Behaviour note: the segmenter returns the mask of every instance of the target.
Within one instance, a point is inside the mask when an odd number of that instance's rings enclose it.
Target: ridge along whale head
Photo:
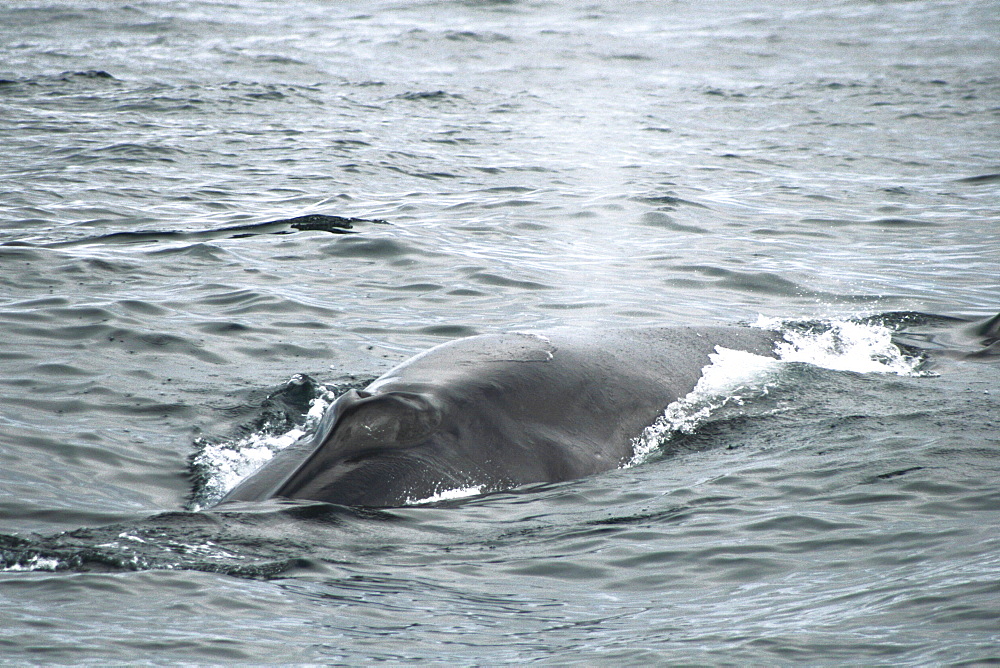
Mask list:
[[[394,391],[375,393],[365,390],[352,389],[339,397],[333,407],[333,422],[330,437],[335,431],[343,456],[355,451],[363,452],[370,448],[404,448],[414,445],[431,434],[440,425],[442,417],[440,407],[426,394],[407,391]]]
[[[439,430],[444,417],[441,405],[430,392],[392,390],[375,392],[350,390],[335,401],[321,423],[312,444],[314,451],[273,492],[274,496],[298,499],[307,499],[354,506],[397,506],[429,497],[443,490],[468,486],[472,483],[448,457],[455,455],[453,435]]]

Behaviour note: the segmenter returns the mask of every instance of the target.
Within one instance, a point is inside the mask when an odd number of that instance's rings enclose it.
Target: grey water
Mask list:
[[[0,664],[162,663],[719,664],[983,664],[1000,662],[1000,371],[995,354],[961,324],[1000,313],[1000,4],[994,0],[759,2],[464,1],[362,2],[11,0],[0,12]],[[197,502],[221,462],[196,459],[206,448],[275,437],[301,424],[320,387],[355,387],[430,346],[464,335],[513,329],[752,323],[761,316],[802,328],[873,322],[924,352],[912,373],[870,372],[805,361],[787,363],[765,392],[674,436],[641,465],[577,481],[384,511],[282,501],[218,512]],[[354,219],[351,229],[301,229],[288,222],[310,214]]]

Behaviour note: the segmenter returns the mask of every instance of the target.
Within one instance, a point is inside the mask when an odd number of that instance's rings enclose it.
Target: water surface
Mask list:
[[[696,3],[406,2],[196,2],[7,2],[0,11],[0,545],[0,661],[11,663],[153,662],[648,663],[938,664],[1000,660],[998,367],[950,318],[982,319],[1000,312],[1000,143],[998,139],[1000,6],[994,1]],[[280,438],[302,422],[320,386],[297,393],[285,383],[300,373],[336,391],[365,382],[431,345],[464,335],[524,328],[753,323],[760,315],[788,323],[864,323],[873,333],[906,326],[931,357],[909,370],[882,368],[881,352],[838,349],[781,365],[761,393],[713,412],[687,432],[670,431],[641,465],[579,481],[384,511],[277,502],[223,512],[199,510],[209,482],[225,477],[221,459],[189,466],[191,456]],[[360,219],[348,234],[296,229],[283,221],[314,213]]]

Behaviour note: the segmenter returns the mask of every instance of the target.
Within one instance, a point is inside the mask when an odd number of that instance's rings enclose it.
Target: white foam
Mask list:
[[[633,440],[634,453],[632,459],[625,464],[623,468],[635,465],[645,460],[675,433],[691,433],[715,412],[726,405],[742,405],[748,398],[766,393],[781,364],[779,360],[750,353],[717,346],[715,353],[709,355],[710,363],[703,369],[702,376],[692,391],[684,397],[669,404],[662,415],[638,437]]]
[[[892,343],[892,330],[882,325],[845,321],[828,321],[806,332],[791,327],[784,321],[760,316],[753,326],[780,331],[785,340],[778,343],[775,349],[778,359],[717,347],[695,388],[686,396],[668,405],[660,418],[633,441],[634,455],[625,467],[640,463],[677,433],[691,433],[724,406],[741,405],[751,397],[766,394],[784,365],[791,363],[804,363],[830,370],[915,376],[928,374],[920,369],[922,359],[906,354]]]
[[[776,351],[783,362],[801,362],[828,369],[861,373],[880,373],[907,376],[926,375],[919,369],[922,359],[907,355],[892,342],[892,330],[882,325],[845,321],[828,321],[814,331],[801,331],[784,327],[785,322],[760,316],[754,326],[781,330],[786,341],[778,344]]]
[[[483,485],[470,486],[440,491],[428,497],[420,499],[416,499],[409,498],[405,501],[405,505],[419,505],[433,503],[442,501],[466,498],[478,495],[482,493],[483,489]]]
[[[14,564],[0,569],[0,572],[35,571],[55,571],[60,568],[61,563],[58,559],[34,556],[23,563]]]
[[[244,479],[258,470],[278,452],[286,448],[314,430],[335,397],[332,393],[326,392],[310,401],[310,408],[302,425],[280,434],[255,433],[238,440],[206,444],[203,449],[195,458],[193,463],[207,472],[208,478],[203,484],[201,497],[195,507],[209,505],[220,499]]]

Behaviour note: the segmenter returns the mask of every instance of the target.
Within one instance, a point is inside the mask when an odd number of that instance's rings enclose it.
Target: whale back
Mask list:
[[[569,480],[619,467],[633,457],[632,440],[670,404],[693,389],[717,345],[772,356],[777,333],[747,328],[709,327],[612,330],[557,330],[546,333],[521,332],[483,335],[448,342],[415,356],[381,376],[362,391],[350,391],[333,402],[313,438],[285,450],[233,490],[222,501],[257,500],[274,496],[320,500],[351,505],[390,506],[429,496],[446,488],[476,486],[488,491],[530,483]]]

